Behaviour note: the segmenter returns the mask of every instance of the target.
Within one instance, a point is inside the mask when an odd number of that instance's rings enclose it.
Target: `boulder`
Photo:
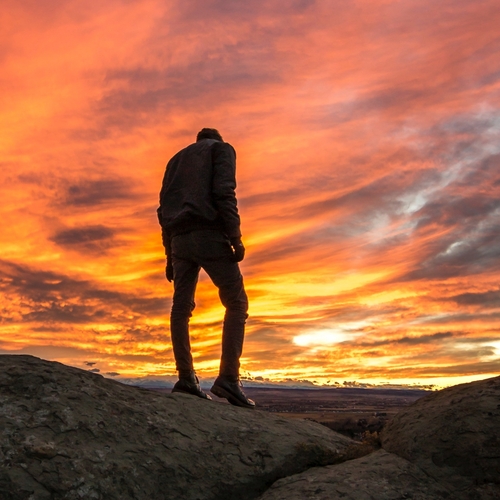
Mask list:
[[[396,415],[383,431],[381,441],[384,449],[406,459],[416,465],[432,477],[454,489],[456,498],[469,498],[500,499],[500,376],[490,379],[451,387],[424,397]]]
[[[259,411],[239,408],[182,394],[164,394],[122,384],[93,373],[28,356],[0,356],[0,500],[67,500],[86,499],[109,500],[177,500],[276,500],[280,499],[349,500],[500,500],[500,377],[453,387],[424,397],[398,414],[384,429],[381,439],[383,450],[375,451],[369,445],[357,443],[311,421],[294,420]]]
[[[122,384],[93,373],[28,356],[2,355],[0,361],[0,499],[5,500],[37,500],[80,499],[125,500],[129,499],[242,500],[256,498],[278,479],[300,472],[312,466],[324,465],[342,461],[353,444],[351,440],[313,422],[287,419],[259,411],[240,408],[183,394],[163,394]]]
[[[258,499],[261,500],[303,500],[307,499],[322,500],[400,500],[404,499],[419,500],[440,500],[453,498],[449,490],[427,475],[416,466],[404,459],[382,449],[369,455],[333,466],[319,467],[312,468],[302,473],[280,479]]]
[[[280,479],[261,496],[259,500],[301,500],[305,499],[324,500],[390,500],[394,499],[431,500],[446,499],[459,500],[500,500],[500,377],[456,386],[429,395],[417,401],[394,417],[385,428],[380,439],[384,449],[361,458],[326,467],[316,467],[295,475]]]

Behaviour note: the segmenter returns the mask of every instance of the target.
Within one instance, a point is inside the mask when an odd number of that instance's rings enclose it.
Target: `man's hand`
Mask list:
[[[245,255],[245,248],[241,240],[241,238],[233,238],[229,241],[231,241],[231,245],[234,253],[234,257],[233,258],[235,262],[239,262],[243,260]]]
[[[166,262],[166,269],[165,273],[166,275],[166,279],[170,282],[172,282],[174,277],[173,266],[170,258],[167,257]]]

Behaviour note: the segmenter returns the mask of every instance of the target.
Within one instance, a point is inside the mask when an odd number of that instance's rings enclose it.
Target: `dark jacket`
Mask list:
[[[220,229],[229,239],[241,237],[239,217],[235,192],[236,184],[235,174],[236,162],[236,154],[234,148],[228,143],[210,139],[203,139],[181,150],[168,162],[163,180],[158,211],[158,217],[162,230],[164,246],[168,250],[170,237],[198,229]]]

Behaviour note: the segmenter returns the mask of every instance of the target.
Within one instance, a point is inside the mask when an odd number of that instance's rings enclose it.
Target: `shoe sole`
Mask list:
[[[226,398],[231,405],[247,408],[255,408],[255,405],[250,405],[246,404],[235,397],[230,392],[219,386],[213,386],[210,390],[213,394],[221,398]]]
[[[171,393],[181,393],[191,395],[199,398],[202,399],[212,400],[211,396],[205,393],[202,394],[204,394],[203,396],[179,389],[172,389]]]

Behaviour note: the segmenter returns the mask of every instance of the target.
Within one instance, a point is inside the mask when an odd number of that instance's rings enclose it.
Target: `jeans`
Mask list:
[[[191,353],[189,330],[189,320],[195,307],[194,297],[200,269],[203,268],[218,289],[221,302],[226,309],[224,319],[222,333],[222,353],[220,367],[220,375],[229,376],[238,376],[243,345],[245,325],[248,314],[248,301],[238,263],[232,261],[233,253],[229,241],[222,232],[215,230],[196,230],[191,232],[174,236],[171,243],[172,259],[174,275],[174,293],[170,319],[171,336],[177,371],[184,372],[193,370],[193,359]]]

